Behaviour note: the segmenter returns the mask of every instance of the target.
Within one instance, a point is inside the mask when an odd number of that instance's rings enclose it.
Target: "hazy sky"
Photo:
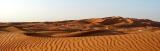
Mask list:
[[[160,19],[160,0],[0,0],[0,22],[9,21],[9,22],[16,21],[56,21],[61,20],[74,19],[78,19],[91,18],[98,17],[115,16],[133,17],[138,18],[146,18],[155,20],[159,21]]]

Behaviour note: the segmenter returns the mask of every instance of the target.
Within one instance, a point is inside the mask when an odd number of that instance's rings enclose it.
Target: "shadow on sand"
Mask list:
[[[126,34],[126,33],[119,31],[105,30],[94,30],[90,31],[79,31],[68,33],[62,33],[61,35],[61,33],[47,32],[29,32],[23,33],[28,36],[41,37],[82,37],[95,36],[101,36],[114,35],[121,35]]]

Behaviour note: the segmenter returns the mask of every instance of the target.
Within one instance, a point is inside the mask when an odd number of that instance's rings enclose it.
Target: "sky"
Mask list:
[[[0,22],[22,22],[45,21],[59,21],[66,20],[81,19],[94,18],[98,18],[112,16],[121,16],[125,17],[142,18],[149,19],[157,21],[160,21],[160,0],[0,0]]]

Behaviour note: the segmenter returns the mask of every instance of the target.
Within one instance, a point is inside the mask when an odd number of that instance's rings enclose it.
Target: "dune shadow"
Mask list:
[[[53,34],[51,33],[44,33],[32,32],[25,32],[24,34],[27,36],[40,37],[53,37],[51,35]]]
[[[59,34],[61,33],[47,32],[43,33],[45,32],[41,33],[43,32],[39,33],[41,32],[29,32],[23,33],[28,36],[41,37],[82,37],[95,36],[101,36],[114,35],[122,35],[127,33],[125,33],[120,31],[106,30],[94,30],[90,31],[78,31],[69,33]]]
[[[76,33],[71,33],[75,35],[69,36],[70,37],[81,37],[94,36],[101,36],[114,35],[120,35],[127,34],[121,31],[117,31],[109,30],[95,30],[93,31],[89,31]]]

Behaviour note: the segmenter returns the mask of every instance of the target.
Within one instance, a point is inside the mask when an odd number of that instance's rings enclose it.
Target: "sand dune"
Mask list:
[[[153,21],[145,19],[126,18],[118,17],[109,17],[107,18],[97,18],[93,19],[75,20],[64,21],[54,22],[31,22],[23,23],[25,22],[19,23],[0,23],[0,51],[160,51],[160,23],[158,22]]]
[[[119,35],[105,36],[101,36],[85,37],[76,37],[62,38],[58,38],[36,37],[26,36],[22,34],[15,33],[11,33],[7,32],[9,33],[0,33],[0,40],[1,38],[0,47],[1,47],[0,50],[3,51],[52,51],[50,50],[55,51],[145,51],[159,51],[160,49],[160,32],[150,33],[133,34]]]

